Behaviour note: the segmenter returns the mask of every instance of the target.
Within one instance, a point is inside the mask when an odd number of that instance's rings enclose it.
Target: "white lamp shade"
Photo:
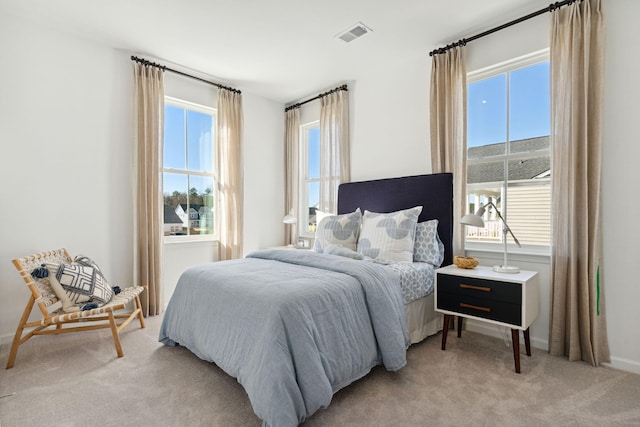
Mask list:
[[[481,216],[480,216],[476,214],[468,214],[464,216],[463,216],[461,220],[460,221],[461,224],[466,225],[473,226],[481,228],[485,228],[485,224]]]
[[[282,222],[286,224],[293,224],[297,223],[297,219],[294,213],[293,209],[290,210],[289,214],[284,217]]]

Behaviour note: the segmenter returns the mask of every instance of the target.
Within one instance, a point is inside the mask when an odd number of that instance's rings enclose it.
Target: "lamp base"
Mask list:
[[[500,273],[505,273],[512,274],[519,273],[520,271],[519,267],[514,266],[502,265],[496,265],[493,267],[493,271]]]

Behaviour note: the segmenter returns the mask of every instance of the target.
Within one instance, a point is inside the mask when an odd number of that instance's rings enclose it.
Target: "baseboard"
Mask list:
[[[503,338],[499,328],[501,327],[483,322],[474,321],[473,319],[466,319],[463,327],[467,330],[501,339]],[[623,358],[611,356],[611,363],[602,363],[603,366],[609,367],[633,373],[640,374],[640,362]],[[531,337],[531,346],[548,352],[548,341]]]
[[[635,361],[631,360],[612,356],[610,363],[602,363],[602,365],[608,367],[638,374],[640,374],[640,362]]]
[[[472,319],[465,319],[464,326],[465,329],[474,332],[502,339],[503,335],[499,331],[504,327],[482,322],[476,321]],[[531,336],[531,343],[532,347],[546,351],[548,351],[548,341],[537,338]]]

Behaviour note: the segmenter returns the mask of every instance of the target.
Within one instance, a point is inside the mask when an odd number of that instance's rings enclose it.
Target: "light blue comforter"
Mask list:
[[[367,374],[372,367],[381,363],[390,371],[398,370],[406,364],[406,348],[411,344],[406,327],[405,312],[398,276],[380,265],[310,251],[288,250],[256,251],[244,259],[219,262],[193,267],[183,273],[165,313],[159,338],[165,345],[183,345],[202,359],[213,362],[244,386],[254,411],[267,427],[295,426],[319,409],[328,407],[334,392]]]

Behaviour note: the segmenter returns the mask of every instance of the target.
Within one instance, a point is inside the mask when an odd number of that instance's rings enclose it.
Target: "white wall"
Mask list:
[[[73,256],[83,252],[97,261],[112,284],[128,286],[133,279],[133,225],[131,205],[133,197],[133,136],[132,103],[133,77],[129,52],[123,52],[53,30],[17,17],[3,14],[0,18],[0,82],[2,89],[0,97],[0,177],[2,182],[0,216],[0,339],[5,342],[14,332],[29,295],[26,287],[10,262],[13,258],[65,246]],[[245,208],[245,251],[265,246],[283,244],[283,118],[284,104],[243,93],[244,119]],[[213,248],[196,244],[188,246],[173,246],[166,248],[165,257],[173,257],[174,264],[165,270],[165,280],[169,287],[186,266],[212,259]]]
[[[638,141],[640,133],[640,108],[638,102],[640,98],[640,59],[633,49],[640,41],[640,28],[636,19],[640,14],[640,2],[633,0],[604,1],[606,26],[605,83],[602,193],[603,191],[603,259],[602,278],[604,283],[609,340],[613,366],[640,373],[640,341],[637,330],[640,320],[640,311],[637,304],[640,299],[640,281],[637,274],[633,269],[638,266],[640,235],[637,219],[640,208],[637,185],[640,180],[640,169],[637,164],[640,157],[640,145]]]
[[[354,84],[350,84],[351,146],[351,173],[353,181],[429,173],[431,171],[429,137],[429,88],[430,59],[427,53],[395,63],[387,63],[381,57],[381,64],[364,77],[360,77]]]
[[[0,213],[0,337],[14,332],[29,295],[26,287],[10,261],[14,258],[46,250],[66,247],[72,255],[83,253],[96,260],[112,283],[125,286],[131,281],[133,252],[131,211],[132,189],[132,121],[130,96],[132,85],[130,61],[125,54],[40,28],[3,14],[0,18],[0,83],[2,87],[0,98],[1,207]]]

